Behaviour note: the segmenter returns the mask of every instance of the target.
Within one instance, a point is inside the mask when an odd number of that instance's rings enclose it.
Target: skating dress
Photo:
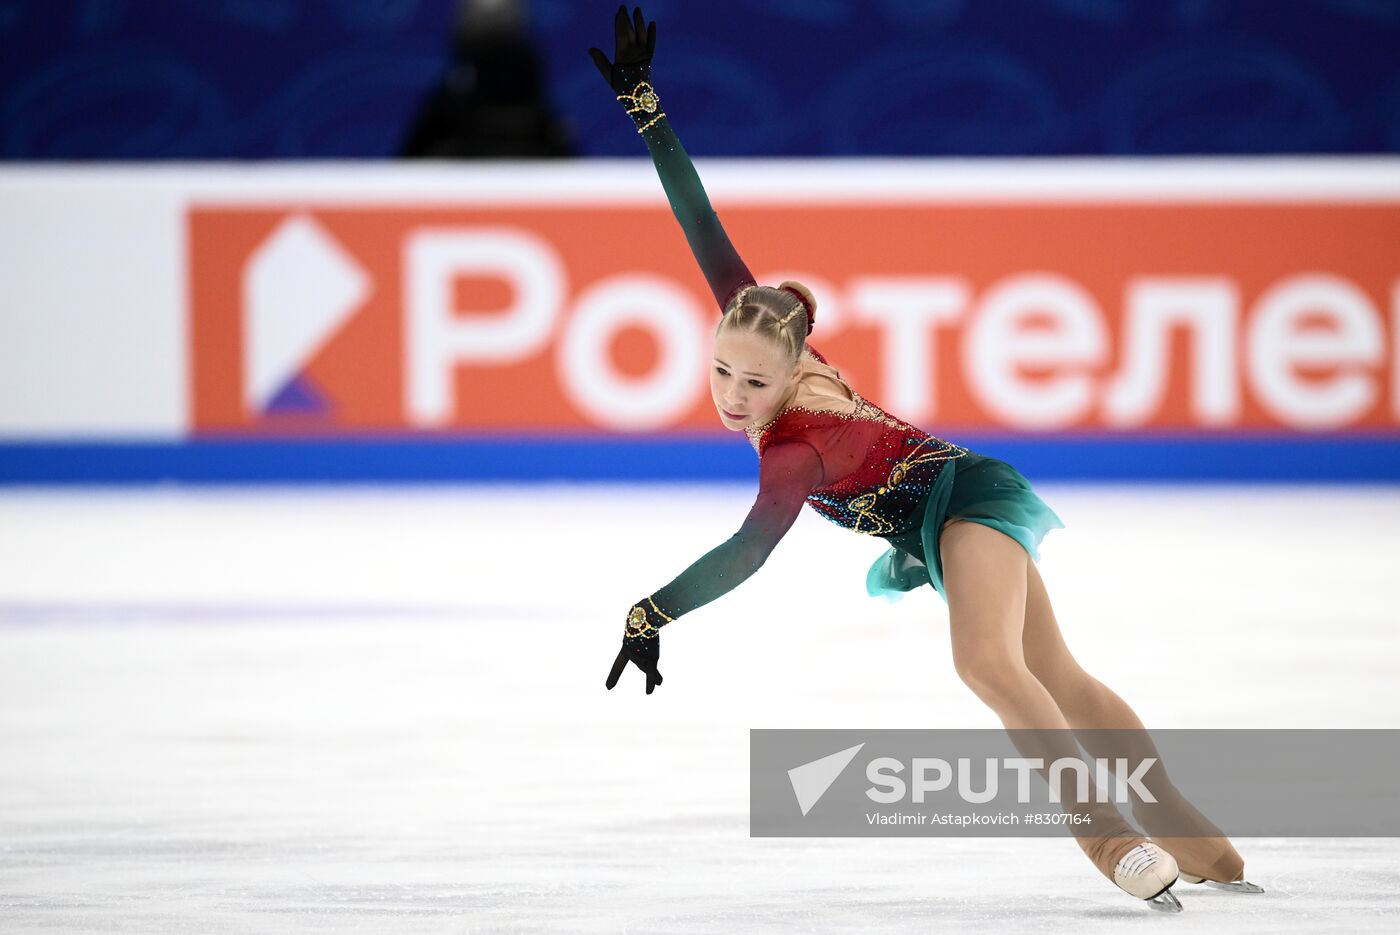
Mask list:
[[[804,503],[832,522],[854,532],[880,538],[891,546],[867,570],[867,593],[894,601],[918,586],[930,584],[946,602],[938,538],[946,518],[958,517],[995,528],[1019,542],[1035,561],[1043,534],[1064,524],[1013,466],[940,438],[896,417],[852,389],[821,352],[809,344],[802,353],[797,383],[770,422],[744,429],[759,458],[759,488],[755,502],[737,533],[692,564],[673,581],[637,603],[656,627],[721,596],[755,573],[791,526]],[[723,230],[689,158],[669,124],[649,82],[620,95],[649,149],[673,211],[722,313],[732,296],[755,281]]]

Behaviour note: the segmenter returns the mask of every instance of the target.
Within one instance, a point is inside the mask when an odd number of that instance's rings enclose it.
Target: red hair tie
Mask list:
[[[808,320],[807,336],[811,334],[814,327],[816,302],[815,298],[807,287],[797,281],[784,281],[778,288],[783,291],[789,292],[798,298],[805,310]]]

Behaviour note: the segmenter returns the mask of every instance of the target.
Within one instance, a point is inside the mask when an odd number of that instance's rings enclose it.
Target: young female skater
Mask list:
[[[1108,727],[1133,736],[1138,758],[1156,755],[1138,717],[1119,696],[1081,669],[1065,645],[1035,562],[1043,534],[1064,524],[1012,466],[931,435],[891,415],[857,393],[805,338],[811,333],[816,301],[800,283],[759,286],[726,236],[649,80],[656,30],[637,8],[631,18],[623,6],[615,17],[616,50],[612,62],[597,48],[589,52],[632,118],[653,157],[668,199],[721,311],[709,380],[713,401],[724,426],[746,434],[759,456],[759,495],[738,532],[628,611],[621,648],[605,681],[612,690],[630,660],[645,674],[647,695],[660,685],[659,632],[664,625],[730,591],[759,569],[806,502],[824,517],[855,532],[882,537],[892,546],[867,572],[868,593],[889,596],[929,583],[948,604],[954,664],[961,678],[1001,719],[1023,754],[1049,762],[1079,754],[1071,728],[1092,755]],[[1220,832],[1166,783],[1156,806],[1133,810],[1148,831],[1180,833],[1184,821],[1193,836],[1147,839],[1107,804],[1066,805],[1092,820],[1076,826],[1076,840],[1103,874],[1127,892],[1169,912],[1181,909],[1170,888],[1180,877],[1246,892],[1261,891],[1243,881],[1243,860]]]

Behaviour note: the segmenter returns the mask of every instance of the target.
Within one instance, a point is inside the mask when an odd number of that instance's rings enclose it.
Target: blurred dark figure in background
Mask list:
[[[446,74],[424,103],[401,149],[403,157],[456,158],[558,157],[574,156],[573,144],[544,97],[538,59],[527,35],[527,0],[460,0],[454,40],[454,60]]]

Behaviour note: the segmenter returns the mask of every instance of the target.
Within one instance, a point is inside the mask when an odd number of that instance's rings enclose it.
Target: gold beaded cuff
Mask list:
[[[638,125],[639,134],[650,128],[666,115],[660,109],[659,98],[650,82],[642,81],[628,94],[617,95],[617,99],[627,106],[627,113],[633,116]],[[639,117],[638,114],[651,115],[649,120],[644,116]]]
[[[663,612],[657,607],[652,599],[648,597],[632,607],[629,611],[625,627],[624,636],[630,638],[653,638],[657,636],[660,627],[674,619]]]

